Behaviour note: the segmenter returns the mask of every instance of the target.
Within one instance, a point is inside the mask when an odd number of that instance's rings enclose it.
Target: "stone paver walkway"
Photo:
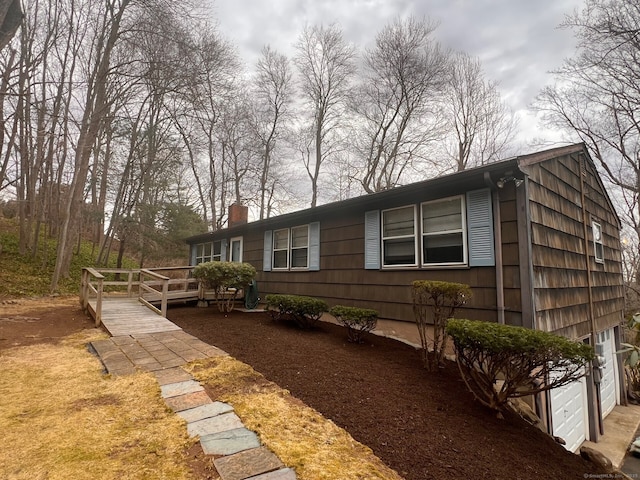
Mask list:
[[[200,438],[200,443],[205,454],[214,456],[214,466],[223,480],[296,480],[295,471],[285,467],[278,457],[261,444],[256,434],[245,427],[231,405],[211,399],[201,385],[180,366],[198,359],[227,355],[224,351],[207,344],[179,329],[167,332],[121,335],[90,343],[91,347],[101,360],[107,372],[114,375],[128,375],[140,370],[151,372],[159,382],[162,397],[170,408],[185,420],[189,436]]]

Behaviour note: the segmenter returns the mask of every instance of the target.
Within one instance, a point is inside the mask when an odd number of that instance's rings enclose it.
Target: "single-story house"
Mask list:
[[[413,323],[410,284],[415,279],[433,279],[470,284],[474,296],[455,316],[521,326],[550,332],[592,344],[603,361],[601,382],[591,368],[585,378],[564,388],[555,389],[536,399],[537,412],[553,434],[566,439],[568,449],[575,451],[586,438],[595,442],[602,433],[602,420],[619,402],[625,402],[623,367],[615,354],[620,345],[624,301],[619,218],[584,144],[576,144],[517,157],[369,195],[362,196],[248,223],[246,207],[232,205],[227,228],[189,238],[192,265],[209,260],[247,261],[256,267],[260,294],[281,293],[315,296],[334,304],[361,306],[378,310],[382,318]]]

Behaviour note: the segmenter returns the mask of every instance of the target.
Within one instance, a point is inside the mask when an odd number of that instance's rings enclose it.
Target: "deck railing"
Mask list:
[[[166,317],[167,307],[167,297],[169,289],[169,277],[157,273],[148,269],[141,269],[139,272],[139,301],[158,313],[164,317]],[[149,302],[157,298],[158,293],[161,293],[160,302],[161,308],[159,309]],[[145,292],[151,294],[148,301],[145,297]],[[148,283],[144,282],[146,277],[153,279]],[[153,286],[158,286],[159,283],[162,289],[159,291]]]
[[[96,327],[100,326],[101,322],[102,301],[104,282],[104,276],[93,268],[86,267],[82,269],[81,286],[81,292],[80,299],[83,310],[87,311],[90,299],[94,294],[96,298],[95,319]]]
[[[102,304],[105,297],[121,297],[125,295],[129,298],[138,297],[139,301],[166,318],[167,304],[171,301],[197,300],[203,298],[203,291],[191,274],[193,266],[184,267],[165,267],[142,269],[125,269],[84,267],[82,273],[80,299],[83,308],[86,312],[90,305],[93,309],[95,300],[95,311],[96,327],[101,323]]]

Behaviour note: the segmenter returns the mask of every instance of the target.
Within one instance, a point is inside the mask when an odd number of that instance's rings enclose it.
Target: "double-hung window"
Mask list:
[[[387,210],[382,211],[382,254],[384,266],[413,266],[417,265],[416,258],[416,232],[415,209],[414,205]]]
[[[309,225],[304,225],[285,229],[275,230],[273,233],[273,261],[272,265],[274,270],[299,269],[307,269],[309,266]]]
[[[273,232],[273,269],[289,269],[289,229],[281,229]]]
[[[463,194],[385,210],[374,210],[366,211],[364,217],[364,268],[368,270],[376,270],[380,268],[417,267],[486,267],[495,266],[495,241],[494,236],[493,199],[491,191],[487,188],[467,192]]]
[[[298,270],[311,271],[318,271],[320,267],[320,222],[313,222],[308,224],[274,230],[268,230],[264,231],[263,258],[263,271],[294,271]]]
[[[465,215],[464,200],[462,196],[458,196],[435,201],[426,202],[421,205],[422,225],[422,261],[424,265],[441,265],[466,264],[466,252]]]
[[[301,268],[304,269],[308,268],[309,262],[309,230],[308,225],[300,226],[291,228],[291,269]]]
[[[309,225],[302,225],[302,226],[290,228],[285,228],[273,231],[273,270],[301,269],[309,267]]]

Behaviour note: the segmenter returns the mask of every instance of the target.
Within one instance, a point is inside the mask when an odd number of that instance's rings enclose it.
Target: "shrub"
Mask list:
[[[363,335],[373,330],[377,324],[378,314],[377,310],[337,305],[330,309],[329,313],[335,317],[339,323],[347,328],[348,338],[348,342],[359,343],[363,343]]]
[[[476,399],[486,406],[499,412],[505,408],[508,399],[530,395],[571,383],[584,375],[585,367],[594,357],[594,352],[591,346],[549,333],[530,329],[487,322],[458,319],[450,319],[446,331],[453,338],[456,354],[456,358],[463,380]]]
[[[286,317],[293,319],[302,329],[311,329],[320,318],[323,312],[327,311],[328,307],[324,301],[312,297],[292,295],[270,294],[265,297],[266,306],[274,320]]]
[[[214,290],[216,301],[221,312],[230,312],[233,308],[237,296],[240,289],[244,288],[250,284],[256,275],[256,270],[251,264],[234,262],[217,262],[207,262],[198,264],[193,271],[193,276],[203,284],[206,288]]]
[[[412,293],[414,317],[419,331],[422,347],[422,358],[424,366],[430,370],[434,370],[443,364],[447,341],[447,336],[445,331],[447,319],[453,316],[456,309],[465,303],[471,296],[471,291],[469,285],[448,282],[420,280],[412,282]],[[433,325],[433,337],[429,336],[429,316]],[[429,355],[430,346],[434,354]]]

